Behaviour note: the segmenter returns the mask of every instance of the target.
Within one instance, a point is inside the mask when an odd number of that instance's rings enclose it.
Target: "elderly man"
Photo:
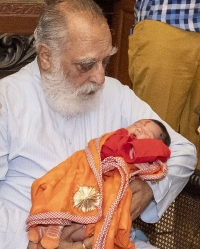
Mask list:
[[[0,83],[0,101],[1,105],[0,116],[0,216],[1,223],[0,234],[1,249],[23,249],[27,247],[33,249],[36,245],[28,241],[25,229],[25,223],[31,205],[30,196],[30,188],[32,183],[36,178],[40,177],[78,150],[83,149],[91,138],[98,137],[102,134],[122,127],[126,127],[135,121],[144,118],[151,118],[161,120],[146,103],[140,100],[133,91],[116,80],[105,76],[105,68],[111,55],[115,53],[116,49],[112,47],[112,42],[110,30],[100,8],[91,0],[65,0],[46,7],[39,21],[35,34],[35,43],[38,54],[36,60],[23,68],[17,73],[2,79]],[[133,220],[140,215],[145,222],[154,222],[158,221],[166,209],[183,188],[195,168],[196,160],[196,150],[192,144],[174,131],[166,124],[172,140],[170,148],[171,156],[167,163],[169,168],[167,176],[156,184],[139,180],[133,181],[130,185],[133,195],[131,207],[131,216]],[[92,238],[87,238],[82,242],[73,243],[70,237],[73,232],[80,228],[80,224],[73,224],[64,228],[58,249],[74,248],[72,249],[92,248]],[[136,242],[136,248],[155,248],[152,246],[141,242]],[[39,244],[38,249],[43,249]]]

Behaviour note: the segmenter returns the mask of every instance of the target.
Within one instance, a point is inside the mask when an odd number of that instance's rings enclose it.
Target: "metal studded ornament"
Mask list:
[[[80,186],[78,190],[74,195],[73,199],[74,201],[74,207],[81,211],[85,213],[86,212],[93,211],[99,206],[100,202],[100,198],[101,196],[99,192],[93,187],[84,186]]]

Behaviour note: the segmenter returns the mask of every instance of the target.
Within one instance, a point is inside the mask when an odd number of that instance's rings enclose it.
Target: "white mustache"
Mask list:
[[[101,86],[103,85],[100,85],[94,82],[89,82],[87,83],[86,83],[82,86],[78,88],[77,88],[76,92],[77,96],[84,96],[86,97],[94,94],[103,87]]]

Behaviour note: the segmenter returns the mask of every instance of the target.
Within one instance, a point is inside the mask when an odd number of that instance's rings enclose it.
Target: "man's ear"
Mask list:
[[[47,45],[45,44],[41,44],[38,49],[38,54],[40,65],[42,69],[42,70],[46,71],[51,67],[51,63],[52,57],[51,52]]]

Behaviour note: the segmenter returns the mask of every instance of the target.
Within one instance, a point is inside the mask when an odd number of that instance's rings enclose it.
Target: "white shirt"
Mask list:
[[[148,105],[139,99],[128,86],[125,86],[115,79],[106,77],[100,107],[84,116],[80,116],[70,119],[64,118],[50,109],[46,102],[40,83],[40,73],[36,60],[14,74],[5,78],[0,81],[0,102],[2,106],[0,110],[0,225],[0,249],[13,249],[17,247],[19,249],[26,249],[28,242],[27,235],[25,229],[25,221],[28,216],[29,210],[31,206],[30,195],[31,184],[36,178],[40,177],[52,168],[64,160],[76,151],[85,148],[88,141],[92,138],[98,137],[103,134],[123,127],[125,128],[135,121],[144,118],[149,118],[160,119],[151,109]],[[152,201],[146,211],[142,214],[142,218],[146,221],[151,222],[155,222],[160,218],[162,214],[184,186],[195,168],[196,160],[196,151],[194,146],[187,140],[167,126],[172,142],[170,147],[172,154],[168,162],[169,169],[166,177],[162,180],[155,184],[149,183],[153,190],[155,201]]]

